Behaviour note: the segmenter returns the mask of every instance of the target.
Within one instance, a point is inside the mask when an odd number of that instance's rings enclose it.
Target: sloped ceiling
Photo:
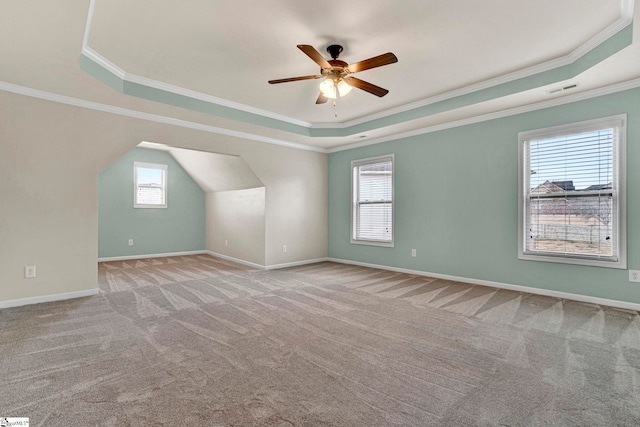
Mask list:
[[[168,152],[206,193],[237,190],[264,187],[264,185],[247,164],[240,156],[236,156],[171,147],[163,144],[145,142],[139,143],[138,147],[160,150]]]
[[[0,89],[108,111],[207,130],[211,132],[319,151],[330,151],[387,140],[516,111],[537,108],[640,85],[640,52],[633,0],[541,0],[533,2],[502,0],[444,2],[439,0],[367,0],[311,2],[276,0],[266,2],[185,0],[178,5],[170,0],[85,0],[69,1],[4,0],[0,26],[0,54],[4,61],[0,71]],[[314,105],[318,92],[318,79],[269,86],[266,80],[318,73],[318,66],[296,48],[296,44],[310,44],[322,53],[333,42],[345,46],[341,59],[351,63],[392,50],[400,60],[396,64],[365,71],[357,76],[391,91],[382,99],[356,89],[336,104]],[[572,90],[554,90],[578,84]]]

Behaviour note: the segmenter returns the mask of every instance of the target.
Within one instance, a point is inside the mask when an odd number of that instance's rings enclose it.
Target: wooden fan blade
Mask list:
[[[370,93],[379,97],[383,97],[389,92],[388,90],[357,78],[355,77],[347,77],[343,80],[350,85]]]
[[[368,59],[351,64],[347,67],[350,72],[354,73],[398,62],[397,57],[393,53],[389,52],[384,54]]]
[[[327,60],[312,46],[308,45],[296,45],[301,50],[322,68],[327,69],[331,68],[331,66]]]
[[[289,82],[303,80],[313,79],[317,79],[323,77],[320,75],[311,75],[307,76],[304,76],[296,77],[281,79],[271,80],[267,82],[270,84],[275,84]]]
[[[321,91],[316,101],[316,104],[322,104],[327,102],[328,100],[328,99]]]

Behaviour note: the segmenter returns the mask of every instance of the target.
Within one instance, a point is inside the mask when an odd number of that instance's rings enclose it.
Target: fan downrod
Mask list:
[[[336,60],[339,56],[342,51],[343,51],[343,47],[341,45],[333,44],[334,45],[329,45],[326,50],[329,53],[333,60]]]

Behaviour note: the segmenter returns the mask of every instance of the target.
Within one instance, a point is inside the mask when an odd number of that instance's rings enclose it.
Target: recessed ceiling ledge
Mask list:
[[[345,137],[391,126],[499,98],[570,79],[608,58],[631,44],[633,29],[631,18],[633,11],[633,0],[621,0],[621,16],[617,21],[566,56],[511,73],[415,102],[345,122],[329,123],[310,123],[187,89],[128,73],[104,57],[87,45],[94,7],[90,9],[79,66],[86,72],[121,93],[212,115],[307,137]]]

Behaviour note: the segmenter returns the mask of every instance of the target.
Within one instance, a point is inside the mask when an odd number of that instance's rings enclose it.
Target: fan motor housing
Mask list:
[[[334,59],[328,61],[332,68],[324,69],[320,69],[321,75],[328,77],[337,77],[344,76],[350,72],[347,68],[349,64],[340,60]]]
[[[338,58],[340,54],[343,50],[343,47],[340,45],[334,44],[329,46],[328,46],[326,50],[334,60]]]

